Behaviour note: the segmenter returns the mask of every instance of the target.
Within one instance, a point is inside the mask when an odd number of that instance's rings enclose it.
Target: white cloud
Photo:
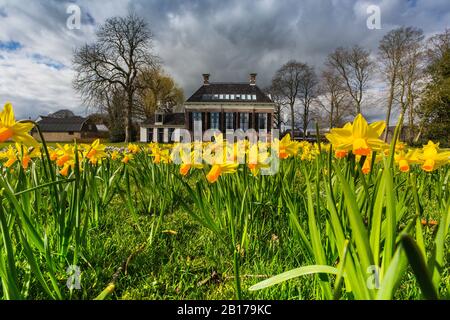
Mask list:
[[[22,49],[11,52],[0,51],[0,104],[11,99],[21,117],[35,116],[62,108],[74,109],[78,112],[85,112],[81,102],[72,88],[73,72],[71,68],[72,52],[78,45],[95,40],[95,27],[109,17],[126,14],[130,7],[147,20],[155,35],[155,49],[163,60],[166,68],[184,88],[187,96],[201,84],[201,73],[211,72],[213,81],[246,81],[249,72],[259,72],[258,83],[262,86],[269,84],[272,75],[286,60],[295,59],[312,64],[319,70],[327,54],[337,47],[359,44],[375,52],[381,38],[388,30],[401,25],[411,25],[423,28],[427,34],[439,32],[450,26],[450,5],[448,0],[427,1],[379,0],[367,1],[307,0],[303,1],[291,0],[280,1],[270,0],[252,1],[236,0],[224,1],[202,0],[156,0],[151,2],[143,0],[113,0],[106,2],[98,0],[85,0],[75,1],[82,8],[82,25],[80,30],[69,30],[66,26],[66,7],[74,1],[42,0],[24,1],[0,0],[0,41],[17,41],[23,45]],[[368,30],[366,26],[366,7],[372,3],[381,7],[382,30]],[[65,65],[59,69],[52,67],[53,63]],[[376,116],[380,111],[369,110]]]

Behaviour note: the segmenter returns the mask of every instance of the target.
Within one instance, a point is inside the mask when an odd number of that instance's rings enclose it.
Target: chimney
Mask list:
[[[250,85],[255,86],[256,84],[256,80],[257,74],[255,73],[251,73],[250,76]]]
[[[208,85],[210,84],[209,82],[210,74],[203,74],[204,84],[204,85]]]

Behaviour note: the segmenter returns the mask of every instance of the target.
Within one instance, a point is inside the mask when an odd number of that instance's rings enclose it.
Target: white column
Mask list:
[[[142,127],[140,129],[140,142],[143,143],[147,143],[148,136],[147,131],[148,133],[148,128]]]

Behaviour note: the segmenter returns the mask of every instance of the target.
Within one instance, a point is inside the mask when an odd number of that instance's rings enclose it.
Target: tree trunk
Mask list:
[[[294,139],[295,137],[294,133],[295,123],[294,106],[295,105],[291,104],[291,131],[291,135],[292,137],[290,138]]]
[[[305,140],[307,136],[308,117],[308,115],[305,110],[303,118],[303,136]]]
[[[330,116],[329,129],[331,130],[333,127],[333,119],[334,107],[334,103],[332,100],[330,107]],[[333,100],[335,99],[333,98],[332,98]]]
[[[125,143],[129,143],[132,142],[132,117],[133,99],[133,95],[132,93],[128,93],[127,110],[125,120],[125,129],[126,133],[125,138]]]
[[[396,79],[395,74],[391,80],[390,86],[390,92],[388,100],[387,112],[386,117],[386,128],[384,140],[386,143],[388,138],[389,133],[390,117],[391,114],[394,97],[395,91],[395,85]]]
[[[356,103],[356,108],[357,114],[361,114],[361,103],[362,102],[358,101]]]
[[[281,105],[277,105],[277,115],[278,113],[277,120],[277,128],[280,132],[281,130],[281,123],[282,125],[281,116],[282,118],[281,111]]]

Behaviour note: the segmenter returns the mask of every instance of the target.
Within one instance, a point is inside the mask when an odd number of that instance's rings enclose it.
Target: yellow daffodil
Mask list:
[[[28,147],[16,143],[16,147],[19,158],[21,161],[23,169],[27,169],[33,157],[34,158],[40,157],[41,153],[39,148],[34,148],[34,147],[29,150]]]
[[[254,143],[250,148],[248,152],[247,165],[250,170],[254,176],[258,175],[261,169],[270,167],[269,160],[269,153],[265,151],[261,153],[258,149],[258,145]]]
[[[122,163],[127,164],[133,159],[133,154],[131,153],[125,153],[123,159],[122,158]]]
[[[8,159],[7,160],[4,165],[7,168],[9,168],[18,160],[16,152],[12,146],[8,146],[7,150],[0,153],[0,158],[4,159]]]
[[[12,140],[18,143],[23,144],[27,146],[32,146],[36,147],[39,145],[37,142],[29,133],[34,126],[32,123],[24,123],[16,122],[12,105],[10,103],[6,103],[4,107],[3,111],[0,112],[0,142],[4,142],[10,140]]]
[[[335,155],[337,159],[341,159],[345,158],[348,154],[348,151],[346,150],[336,150],[335,153]]]
[[[210,171],[207,175],[207,179],[209,183],[215,183],[222,174],[231,173],[235,173],[239,165],[240,164],[229,162],[228,163],[218,164],[213,165]]]
[[[278,147],[278,155],[280,159],[286,159],[290,157],[291,156],[296,156],[300,147],[299,143],[295,141],[292,141],[291,138],[290,134],[288,134],[280,141],[275,139],[274,146],[276,150]]]
[[[411,149],[406,154],[403,148],[402,148],[400,152],[396,154],[394,158],[401,172],[409,172],[411,163],[412,164],[419,163],[419,153],[420,153],[418,149]]]
[[[151,148],[151,156],[153,157],[153,161],[155,164],[166,163],[170,163],[171,159],[170,154],[170,150],[168,149],[163,149],[158,146],[160,145],[153,145]]]
[[[367,157],[364,162],[363,166],[361,170],[362,170],[363,174],[367,174],[366,175],[370,173],[371,169],[371,165],[372,161],[371,157]]]
[[[110,156],[113,161],[117,160],[120,156],[119,152],[115,150],[116,151],[113,151],[110,155]]]
[[[104,158],[107,157],[107,153],[105,151],[106,146],[101,144],[99,139],[97,139],[89,146],[90,145],[85,146],[85,157],[90,160],[89,161],[90,163],[95,165],[96,164]]]
[[[32,147],[30,151],[26,146],[16,143],[14,148],[10,145],[5,152],[0,153],[0,158],[6,158],[7,160],[4,167],[10,168],[16,161],[20,161],[24,170],[28,169],[30,163],[32,159],[40,156],[40,150],[37,148],[33,148]]]
[[[58,158],[58,151],[55,149],[49,149],[49,154],[51,162],[52,161],[56,161]]]
[[[181,154],[183,163],[181,164],[180,169],[180,173],[182,176],[186,176],[189,174],[190,170],[194,168],[197,169],[201,169],[205,166],[202,162],[201,155],[201,151],[197,150],[192,151],[188,154],[184,154],[183,150],[181,150]]]
[[[69,171],[69,168],[74,168],[75,164],[75,146],[66,144],[67,145],[62,146],[58,144],[57,145],[57,149],[58,157],[56,161],[57,166],[62,168],[59,173],[63,176],[67,176]]]
[[[383,120],[369,125],[362,115],[360,113],[354,120],[353,124],[348,123],[342,128],[333,128],[330,133],[326,135],[327,139],[329,140],[336,150],[344,151],[351,151],[356,155],[366,156],[370,155],[372,151],[380,149],[385,143],[379,138],[384,131],[385,127],[385,123]]]
[[[136,154],[140,151],[140,147],[138,145],[134,144],[129,144],[127,148],[127,150],[129,153]]]
[[[423,148],[422,154],[418,158],[423,162],[422,169],[427,172],[431,172],[443,165],[449,162],[450,156],[450,151],[443,152],[439,152],[439,143],[435,144],[431,140]]]

